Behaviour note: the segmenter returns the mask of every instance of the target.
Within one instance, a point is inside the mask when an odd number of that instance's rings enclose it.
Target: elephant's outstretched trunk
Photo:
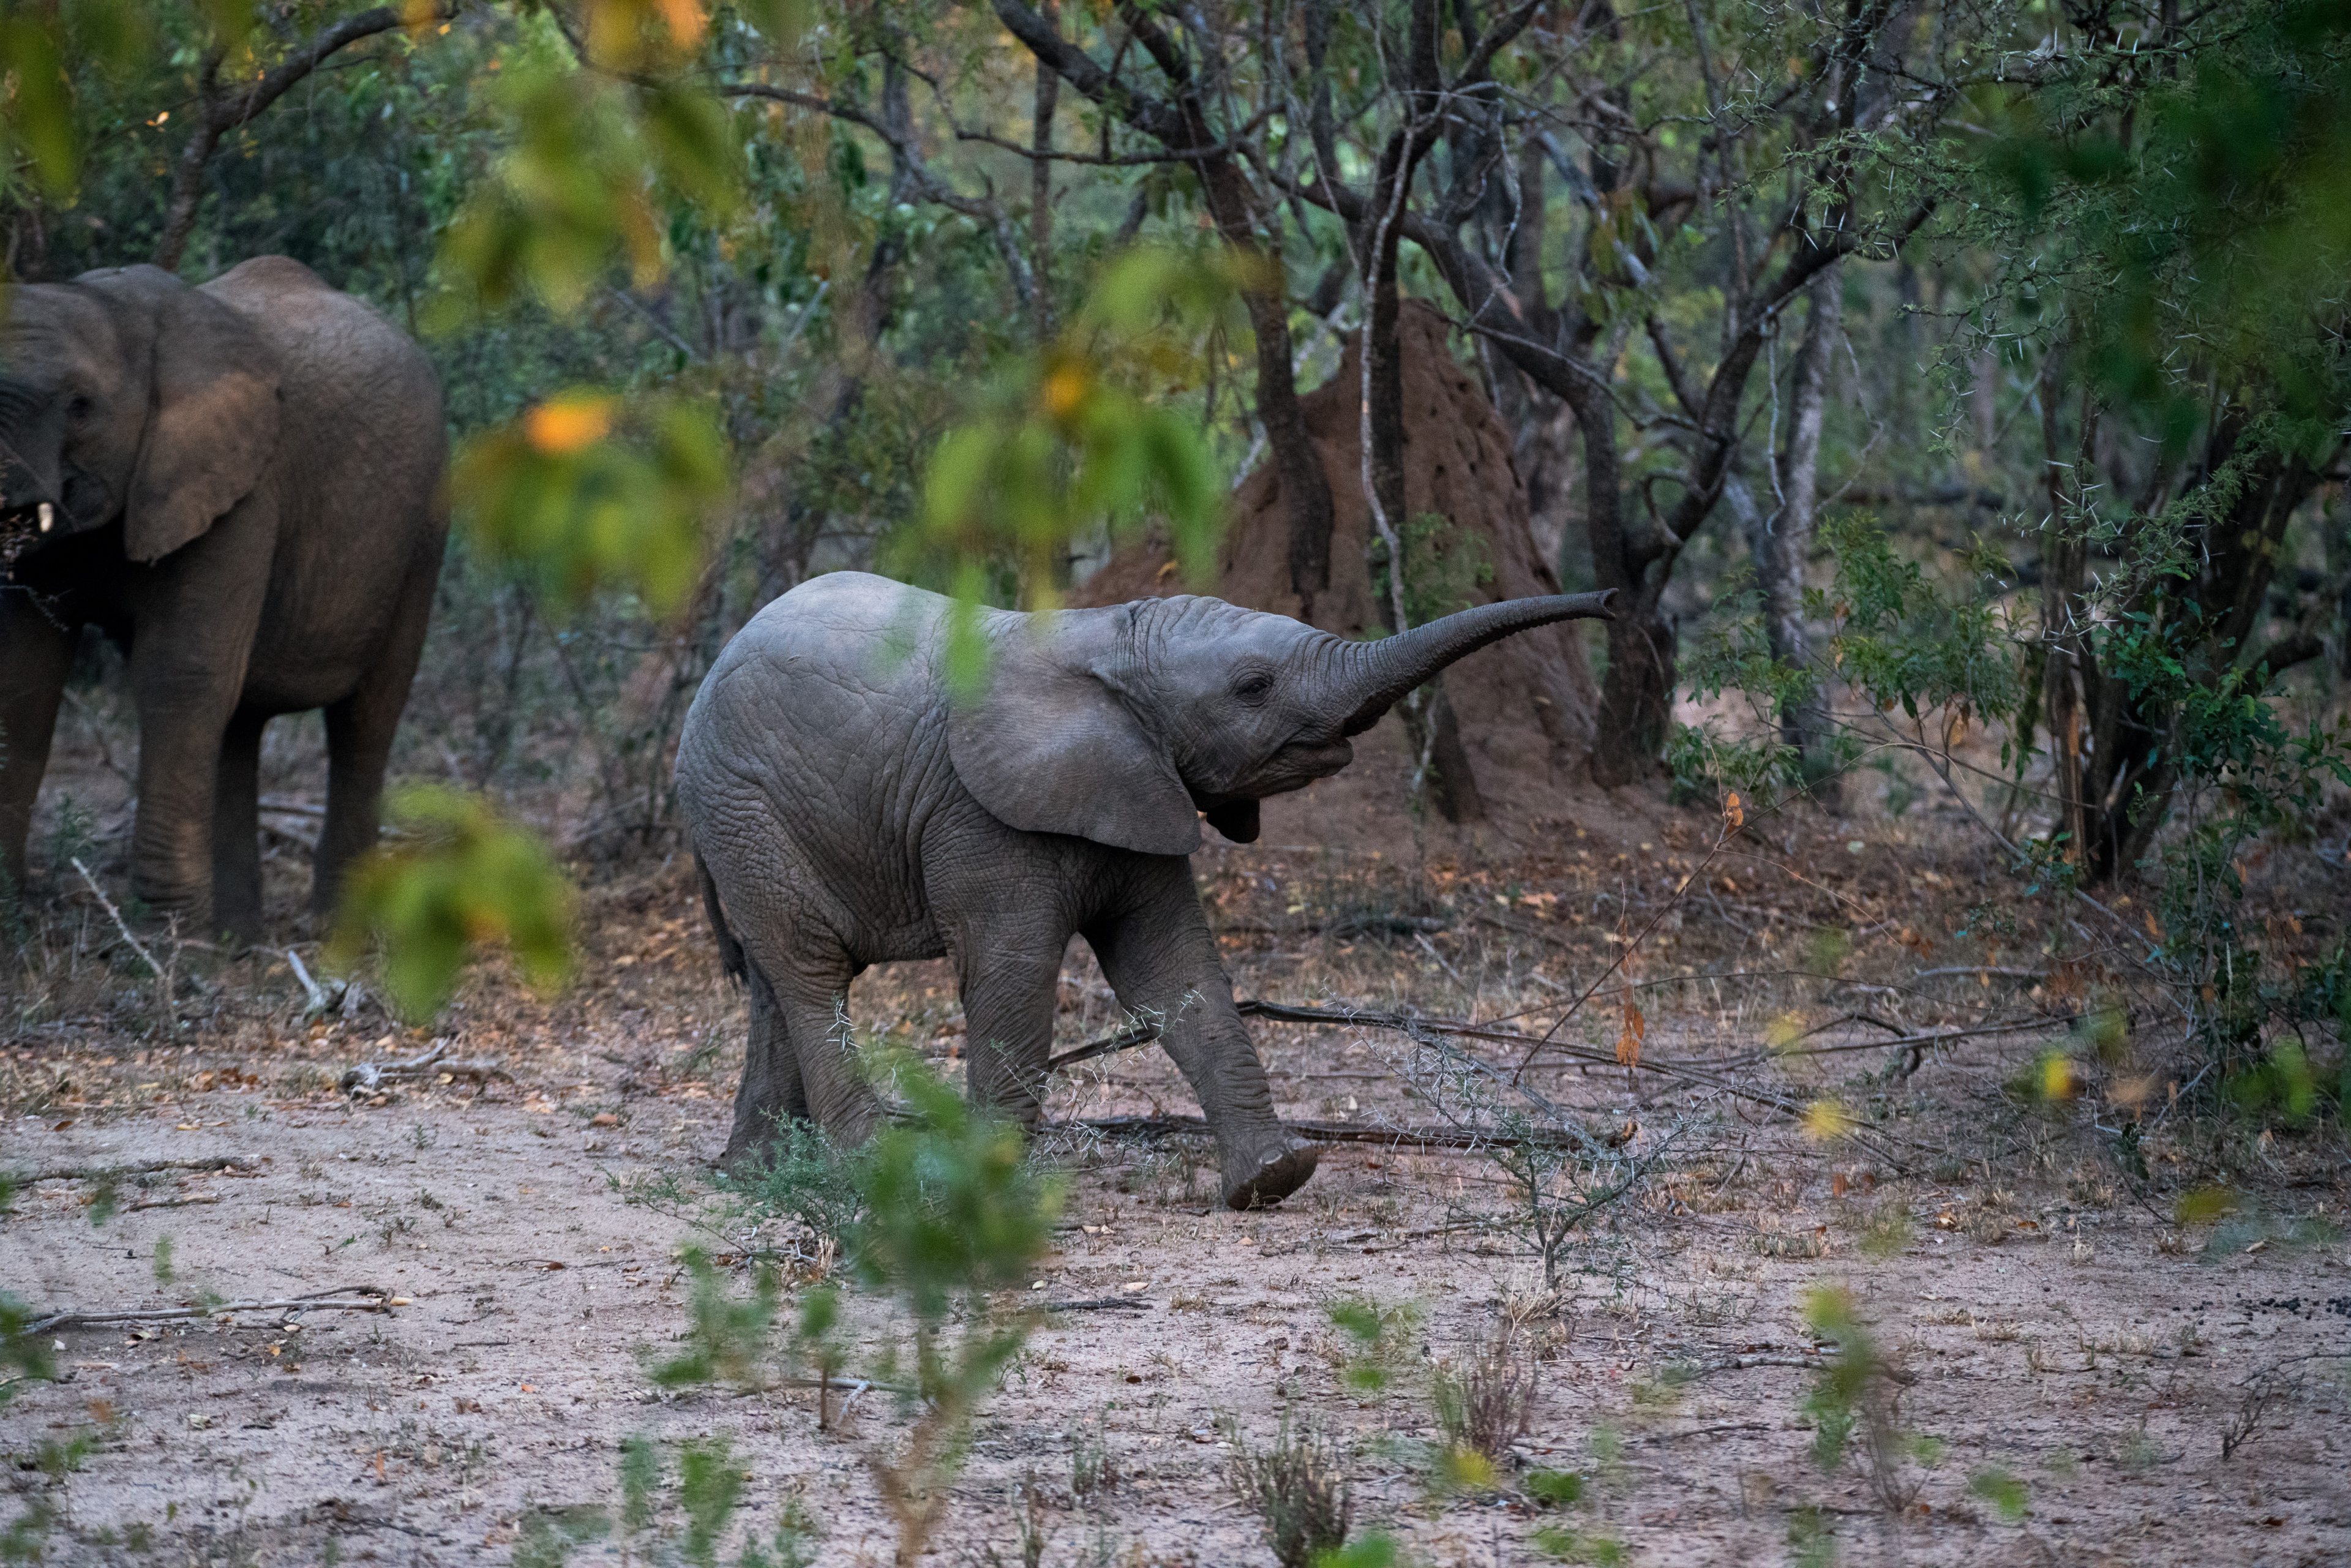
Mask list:
[[[1390,706],[1454,662],[1498,640],[1519,632],[1573,618],[1612,618],[1607,607],[1614,590],[1596,592],[1509,600],[1468,609],[1382,640],[1348,645],[1335,670],[1336,688],[1330,707],[1348,714],[1343,733],[1350,737],[1371,728]]]

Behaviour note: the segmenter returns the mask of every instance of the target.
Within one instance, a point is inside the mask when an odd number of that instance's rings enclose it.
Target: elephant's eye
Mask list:
[[[78,423],[87,418],[92,411],[92,402],[87,395],[76,394],[69,399],[66,410],[68,418],[71,421]]]
[[[1262,704],[1271,694],[1274,685],[1272,675],[1261,671],[1253,671],[1243,675],[1234,684],[1234,695],[1243,703],[1254,706]]]

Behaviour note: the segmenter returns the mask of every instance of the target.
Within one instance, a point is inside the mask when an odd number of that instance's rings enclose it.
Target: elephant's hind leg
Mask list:
[[[810,1120],[810,1110],[796,1051],[781,1009],[768,983],[756,966],[747,964],[745,976],[748,995],[750,1023],[743,1079],[737,1098],[734,1128],[720,1163],[730,1166],[741,1161],[757,1165],[790,1122]]]
[[[224,732],[214,803],[213,886],[214,925],[243,944],[257,941],[261,934],[263,910],[257,810],[259,757],[268,715],[240,708]]]
[[[436,531],[429,549],[422,549],[403,585],[394,622],[375,664],[348,697],[326,708],[329,766],[327,814],[314,861],[313,909],[330,913],[339,900],[342,878],[353,860],[377,844],[383,782],[393,741],[421,654],[438,570],[440,539]]]
[[[830,1137],[845,1144],[863,1141],[880,1117],[881,1104],[857,1058],[853,1040],[841,1024],[855,966],[830,932],[787,921],[782,929],[730,919],[730,927],[741,942],[749,973],[762,979],[769,993],[768,1048],[764,1060],[747,1060],[728,1159],[737,1157],[772,1139],[777,1113],[790,1106],[814,1121]],[[760,1006],[755,992],[753,1049],[759,1048]],[[779,1066],[788,1057],[796,1079],[784,1079]]]

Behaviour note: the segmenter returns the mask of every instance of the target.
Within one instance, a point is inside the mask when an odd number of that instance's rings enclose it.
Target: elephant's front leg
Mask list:
[[[28,591],[0,585],[0,870],[10,885],[0,889],[0,899],[20,894],[26,873],[26,843],[63,694],[68,677],[78,625],[60,612],[53,613]]]
[[[1119,913],[1085,931],[1122,1005],[1133,1014],[1160,1021],[1163,1045],[1190,1084],[1217,1142],[1227,1203],[1236,1209],[1278,1202],[1310,1178],[1318,1153],[1289,1133],[1276,1113],[1263,1065],[1239,1016],[1192,880],[1188,861],[1180,858],[1137,856],[1131,898]]]
[[[224,736],[237,708],[267,585],[269,519],[248,515],[261,503],[248,498],[206,534],[152,568],[135,568],[133,632],[129,665],[139,720],[138,804],[132,844],[132,887],[139,897],[158,912],[181,915],[195,935],[210,936],[214,810]]]
[[[1031,1126],[1040,1114],[1057,999],[1059,977],[1070,934],[1062,925],[1021,922],[994,922],[963,936],[957,946],[960,996],[967,1025],[967,1093],[969,1101]]]

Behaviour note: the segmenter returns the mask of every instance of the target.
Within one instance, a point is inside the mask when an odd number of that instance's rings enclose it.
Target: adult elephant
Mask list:
[[[350,860],[374,843],[388,755],[420,653],[447,528],[440,491],[446,441],[439,384],[415,343],[372,310],[288,258],[251,259],[200,288],[149,266],[89,272],[68,283],[10,288],[0,353],[0,553],[16,556],[0,591],[0,862],[20,886],[29,822],[79,630],[94,623],[125,648],[141,733],[131,881],[140,899],[194,928],[257,936],[261,915],[256,774],[264,727],[273,716],[322,707],[330,755],[327,814],[315,861],[314,904],[329,906]]]
[[[751,990],[751,1034],[727,1158],[758,1155],[784,1117],[810,1117],[841,1137],[862,1136],[879,1111],[841,1026],[851,978],[872,963],[951,956],[959,968],[971,1097],[1033,1121],[1048,1061],[1060,968],[1071,935],[1084,935],[1123,1008],[1161,1024],[1160,1039],[1198,1098],[1218,1145],[1226,1201],[1237,1208],[1279,1200],[1309,1178],[1315,1155],[1283,1128],[1199,904],[1186,856],[1201,843],[1200,816],[1231,840],[1256,839],[1259,800],[1339,771],[1352,758],[1350,740],[1446,665],[1511,632],[1575,617],[1605,616],[1607,594],[1540,597],[1479,606],[1375,643],[1352,643],[1290,619],[1192,596],[1037,616],[982,612],[992,669],[980,695],[957,701],[949,672],[950,601],[882,578],[844,571],[814,579],[767,606],[725,650],[690,707],[676,776],[722,958]]]

